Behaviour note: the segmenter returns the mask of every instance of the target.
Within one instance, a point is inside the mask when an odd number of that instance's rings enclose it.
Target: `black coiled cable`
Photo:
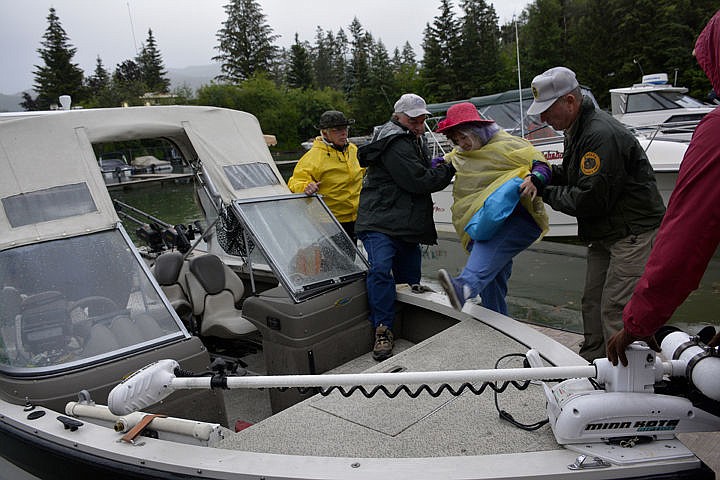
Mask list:
[[[524,390],[530,385],[529,381],[520,382],[512,381],[505,381],[499,387],[493,382],[483,382],[478,389],[470,383],[465,382],[457,389],[450,385],[445,383],[434,389],[426,384],[421,384],[414,391],[406,385],[399,385],[392,390],[383,385],[377,385],[368,391],[364,386],[360,385],[353,386],[348,390],[341,386],[331,386],[326,388],[308,387],[295,387],[301,394],[310,393],[318,393],[324,396],[328,396],[334,391],[336,391],[346,398],[358,392],[367,398],[371,398],[381,392],[389,398],[395,398],[401,393],[405,393],[412,398],[416,398],[424,392],[435,398],[447,392],[454,396],[460,396],[467,390],[476,395],[480,395],[489,387],[497,393],[501,393],[505,391],[509,385],[513,385],[517,390]],[[282,392],[294,387],[275,387]]]
[[[495,406],[500,418],[508,422],[517,427],[527,431],[534,431],[549,423],[549,419],[545,419],[531,424],[524,424],[515,420],[513,416],[505,410],[500,408],[498,400],[497,390],[495,390],[494,399]],[[498,368],[499,363],[505,358],[514,357],[522,357],[524,360],[524,366],[530,366],[528,365],[525,354],[513,353],[504,355],[497,360],[495,364],[495,368]],[[527,381],[525,388],[529,387],[530,381]]]

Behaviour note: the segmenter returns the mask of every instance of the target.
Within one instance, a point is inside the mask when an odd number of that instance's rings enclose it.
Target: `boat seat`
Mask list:
[[[111,352],[112,352],[122,347],[114,333],[110,329],[108,326],[101,324],[95,324],[90,329],[89,337],[88,338],[84,345],[83,352],[83,357],[86,358]]]
[[[200,319],[200,336],[210,336],[228,339],[235,339],[257,331],[256,327],[250,322],[242,317],[239,306],[244,292],[244,287],[241,279],[214,254],[205,254],[190,259],[186,279],[194,316]]]
[[[155,318],[145,313],[140,313],[135,315],[135,324],[143,339],[146,340],[157,338],[167,333],[160,326]]]
[[[117,315],[111,322],[109,328],[117,340],[119,344],[123,347],[135,345],[145,340],[140,329],[136,326],[135,322],[131,321],[129,315]]]
[[[21,312],[22,298],[20,293],[16,288],[9,286],[4,286],[0,292],[0,326],[7,325],[11,326],[15,324],[16,316]]]
[[[188,320],[192,313],[192,307],[190,303],[186,281],[186,274],[188,267],[188,262],[180,252],[174,251],[164,253],[158,256],[155,260],[152,270],[153,275],[174,309],[183,321],[188,325]]]
[[[34,353],[65,347],[72,334],[72,324],[68,302],[59,291],[44,291],[24,298],[20,307],[19,323],[22,345],[28,351]]]

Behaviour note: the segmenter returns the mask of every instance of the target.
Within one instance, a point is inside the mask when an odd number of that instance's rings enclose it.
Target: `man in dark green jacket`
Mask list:
[[[565,133],[563,160],[562,165],[553,167],[552,181],[542,192],[542,199],[556,210],[577,217],[578,236],[588,244],[586,280],[582,303],[584,341],[579,354],[590,361],[604,356],[606,341],[623,327],[622,311],[642,273],[665,209],[657,187],[653,170],[643,149],[632,132],[606,113],[596,108],[590,98],[583,98],[574,72],[564,67],[555,67],[535,77],[532,83],[534,101],[527,114],[539,115],[542,121]]]
[[[355,230],[367,253],[370,266],[367,282],[371,319],[375,328],[375,341],[373,356],[377,361],[391,357],[394,344],[392,329],[395,312],[396,283],[419,284],[421,275],[421,257],[420,244],[436,244],[437,238],[433,217],[433,204],[431,193],[445,188],[452,180],[455,171],[451,164],[442,164],[433,169],[424,135],[426,117],[429,113],[424,100],[416,94],[403,94],[396,103],[391,120],[375,129],[371,142],[357,149],[360,166],[367,168],[362,187]]]

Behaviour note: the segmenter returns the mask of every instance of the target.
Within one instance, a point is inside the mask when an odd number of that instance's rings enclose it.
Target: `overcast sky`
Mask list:
[[[50,6],[54,7],[71,45],[77,49],[74,60],[87,75],[92,74],[98,55],[108,71],[113,71],[118,63],[135,57],[140,44],[147,38],[148,29],[152,29],[166,68],[179,68],[213,63],[210,58],[217,54],[217,32],[226,18],[224,7],[230,0],[0,0],[0,93],[11,94],[33,87],[35,65],[41,64],[37,51],[48,26],[47,19]],[[276,44],[285,47],[292,45],[296,31],[301,41],[314,42],[316,27],[337,32],[341,27],[348,33],[348,26],[356,15],[362,25],[376,40],[381,39],[390,53],[407,41],[420,53],[423,29],[439,12],[440,0],[258,0],[274,34],[281,35]],[[492,0],[501,25],[520,13],[530,0]]]

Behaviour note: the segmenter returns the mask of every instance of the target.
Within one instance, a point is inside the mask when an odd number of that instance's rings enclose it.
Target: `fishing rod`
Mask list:
[[[424,123],[426,129],[430,134],[433,140],[442,153],[443,157],[446,153],[446,152],[443,148],[441,143],[440,142],[437,138],[435,134],[429,126],[427,120],[425,120]]]
[[[172,225],[158,218],[121,201],[114,198],[113,202],[115,206],[116,211],[120,214],[125,214],[126,217],[138,223],[142,224],[146,222],[139,221],[125,212],[122,212],[123,209],[126,209],[144,216],[148,219],[158,224],[163,227],[168,228],[172,228]]]

